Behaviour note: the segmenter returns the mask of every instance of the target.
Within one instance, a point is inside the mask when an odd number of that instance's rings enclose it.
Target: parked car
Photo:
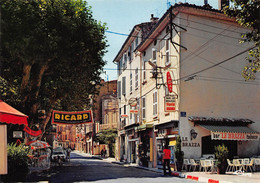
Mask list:
[[[59,159],[64,162],[65,162],[66,158],[66,156],[64,152],[62,151],[53,151],[51,158],[52,161],[58,161]]]

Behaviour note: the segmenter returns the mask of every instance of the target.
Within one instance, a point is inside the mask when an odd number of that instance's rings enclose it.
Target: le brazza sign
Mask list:
[[[258,140],[259,138],[259,134],[249,133],[242,133],[226,132],[211,132],[211,139],[214,140],[240,140],[238,141],[245,140]]]
[[[92,113],[92,111],[90,110],[86,111],[71,112],[57,111],[53,111],[52,118],[52,123],[57,124],[76,124],[91,123],[93,122]]]

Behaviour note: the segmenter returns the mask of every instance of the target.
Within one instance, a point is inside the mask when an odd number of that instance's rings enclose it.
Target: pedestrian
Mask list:
[[[104,153],[103,148],[101,151],[101,156],[103,159]]]
[[[70,157],[71,149],[69,146],[67,149],[67,157],[68,161],[70,161]]]
[[[163,154],[163,167],[164,175],[166,175],[166,165],[168,170],[170,177],[171,175],[170,160],[171,156],[171,151],[168,147],[168,145],[167,143],[164,147]]]

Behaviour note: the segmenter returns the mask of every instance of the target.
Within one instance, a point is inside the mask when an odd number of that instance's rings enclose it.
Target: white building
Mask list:
[[[254,81],[244,81],[241,72],[246,63],[247,51],[252,45],[239,43],[241,36],[247,30],[241,27],[232,19],[227,17],[220,11],[188,4],[175,4],[158,21],[149,32],[146,37],[141,37],[143,29],[136,25],[115,59],[119,67],[118,88],[122,89],[119,93],[119,104],[121,115],[120,121],[123,128],[119,133],[121,140],[122,153],[129,162],[141,161],[143,150],[147,161],[146,166],[160,167],[161,163],[161,152],[163,144],[168,143],[174,151],[176,136],[180,134],[182,141],[182,149],[186,158],[198,158],[204,155],[214,154],[214,146],[224,143],[229,149],[229,156],[251,157],[260,154],[259,144],[260,116],[260,84],[259,79]],[[136,99],[137,107],[131,107],[137,110],[139,115],[132,115],[130,105]],[[137,48],[134,40],[139,40]],[[169,89],[167,82],[172,84]],[[139,153],[139,159],[134,157]],[[128,56],[132,59],[127,60]]]

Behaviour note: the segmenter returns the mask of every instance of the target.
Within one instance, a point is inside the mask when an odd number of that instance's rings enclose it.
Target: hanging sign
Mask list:
[[[167,95],[169,96],[165,96],[165,112],[174,112],[176,109],[176,104],[175,106],[176,102],[176,96],[172,95]]]
[[[212,132],[211,130],[211,139],[214,140],[240,140],[238,141],[245,140],[259,140],[259,134],[247,133],[242,133],[226,132]]]
[[[172,84],[172,80],[170,72],[168,71],[166,75],[167,79],[167,86],[170,93],[172,93],[173,90],[172,87],[173,89]]]
[[[130,113],[138,114],[138,110],[132,109],[131,108]]]
[[[23,136],[23,132],[21,131],[13,131],[13,138],[22,138]]]
[[[76,124],[91,123],[93,122],[92,111],[90,110],[86,111],[71,112],[57,111],[53,111],[52,116],[52,123],[55,124]]]
[[[32,136],[38,136],[42,134],[42,131],[41,130],[35,131],[31,129],[27,126],[24,127],[26,128],[22,129],[27,133]]]

